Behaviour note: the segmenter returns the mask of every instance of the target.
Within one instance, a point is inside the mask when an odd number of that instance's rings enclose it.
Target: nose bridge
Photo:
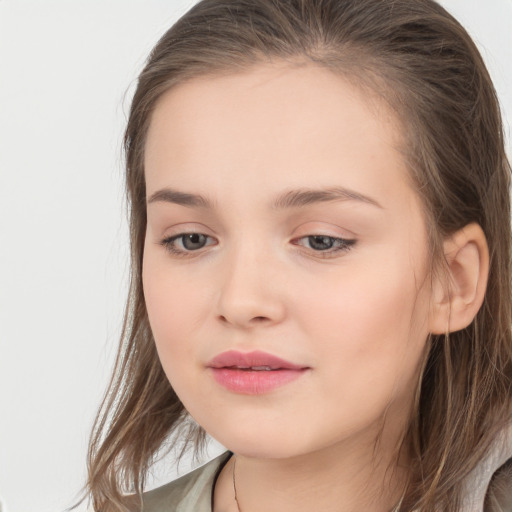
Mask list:
[[[283,318],[285,311],[283,292],[280,288],[278,276],[279,272],[277,258],[269,244],[260,237],[240,236],[226,252],[220,279],[218,307],[218,314],[220,318],[234,325],[245,327],[258,323],[274,323],[279,321]]]

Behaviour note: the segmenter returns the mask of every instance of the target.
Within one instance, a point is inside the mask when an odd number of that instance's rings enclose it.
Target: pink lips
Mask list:
[[[232,392],[253,395],[267,393],[292,381],[302,376],[308,367],[296,365],[273,355],[259,351],[244,353],[236,351],[228,351],[220,354],[212,359],[206,366],[211,369],[214,379],[221,385]]]

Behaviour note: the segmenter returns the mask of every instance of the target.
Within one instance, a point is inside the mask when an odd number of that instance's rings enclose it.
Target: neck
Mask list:
[[[258,512],[262,510],[269,512],[304,512],[314,510],[326,512],[390,512],[399,501],[407,478],[403,456],[399,459],[396,450],[385,450],[377,444],[364,445],[359,441],[352,443],[340,443],[314,452],[287,458],[260,458],[237,455],[232,458],[221,473],[215,491],[215,512]],[[233,475],[237,492],[238,506],[234,498]]]

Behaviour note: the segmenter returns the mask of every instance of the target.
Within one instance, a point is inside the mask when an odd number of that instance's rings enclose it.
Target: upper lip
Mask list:
[[[223,352],[213,358],[207,365],[208,367],[215,368],[265,369],[276,370],[280,369],[293,370],[304,370],[307,366],[298,365],[271,354],[262,351],[242,352],[231,350]]]

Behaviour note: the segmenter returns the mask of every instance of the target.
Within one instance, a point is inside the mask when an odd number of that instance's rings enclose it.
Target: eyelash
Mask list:
[[[355,239],[346,239],[324,235],[317,235],[309,235],[295,239],[296,240],[319,238],[327,239],[333,243],[333,247],[326,250],[312,250],[315,256],[322,258],[329,258],[336,257],[337,253],[342,252],[347,252],[355,245],[356,241]],[[181,233],[164,239],[160,243],[166,250],[174,256],[181,257],[191,257],[195,252],[199,252],[202,248],[195,250],[189,250],[177,249],[174,242],[183,238],[188,235],[198,235],[208,238],[212,238],[207,235],[195,232],[190,232],[186,233]]]

